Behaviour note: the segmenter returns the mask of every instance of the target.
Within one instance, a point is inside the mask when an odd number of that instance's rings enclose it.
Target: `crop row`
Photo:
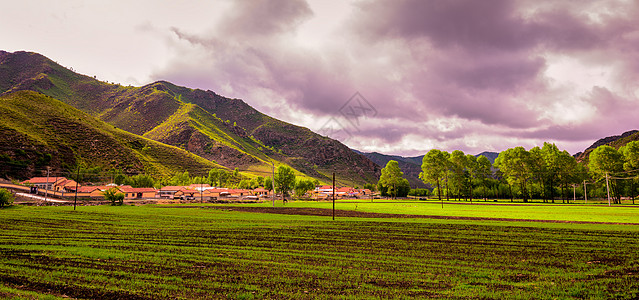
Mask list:
[[[138,207],[84,207],[75,213],[69,208],[42,208],[20,207],[1,211],[0,225],[0,295],[22,295],[16,291],[80,298],[126,299],[199,298],[326,298],[431,297],[542,298],[571,297],[584,298],[637,297],[639,265],[639,255],[636,232],[575,228],[548,228],[529,226],[478,225],[467,222],[420,222],[374,219],[345,219],[333,222],[315,217],[283,216],[201,209]]]

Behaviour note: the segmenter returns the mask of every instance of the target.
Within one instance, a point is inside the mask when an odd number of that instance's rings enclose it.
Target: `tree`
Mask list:
[[[126,196],[122,193],[118,192],[118,189],[114,188],[111,188],[103,192],[103,195],[107,201],[110,201],[112,205],[122,205],[125,197]]]
[[[421,165],[422,171],[419,175],[420,179],[426,183],[429,183],[435,185],[438,193],[438,197],[441,202],[442,200],[442,208],[443,206],[443,202],[441,192],[441,185],[442,181],[445,177],[448,170],[448,161],[449,155],[447,152],[436,149],[431,149],[424,157]]]
[[[555,144],[545,143],[541,150],[541,155],[544,162],[544,176],[542,176],[544,193],[544,198],[550,198],[554,204],[554,193],[555,183],[559,180],[558,178],[560,170],[560,152],[558,148]]]
[[[0,207],[9,206],[13,205],[14,197],[13,193],[12,193],[6,189],[2,188],[0,188]]]
[[[295,175],[293,171],[290,167],[284,166],[279,166],[275,174],[275,178],[274,179],[277,192],[278,190],[282,195],[282,199],[284,203],[286,201],[285,196],[293,189],[295,182]]]
[[[302,178],[297,181],[295,185],[295,194],[297,197],[301,197],[309,191],[313,190],[315,187],[314,182],[311,180],[306,179]]]
[[[482,155],[480,155],[477,159],[477,168],[475,171],[475,175],[479,180],[483,188],[482,191],[483,191],[483,195],[484,201],[487,197],[486,194],[487,186],[486,188],[486,183],[489,178],[492,174],[492,172],[491,168],[492,164],[488,158]]]
[[[495,166],[500,169],[503,173],[509,185],[516,185],[520,187],[524,202],[528,202],[527,182],[531,173],[531,164],[530,153],[522,147],[515,147],[502,152],[499,155],[495,161]]]
[[[222,171],[218,169],[211,169],[208,174],[208,183],[212,186],[218,186],[219,175],[219,171]]]
[[[264,188],[268,190],[269,192],[273,190],[273,182],[271,177],[266,177],[264,181]]]
[[[397,195],[397,188],[402,182],[403,177],[403,173],[400,168],[397,161],[391,159],[381,171],[379,182],[380,185],[390,190],[392,195],[394,200]]]
[[[461,199],[461,194],[464,188],[466,177],[464,173],[466,165],[466,158],[465,153],[459,150],[454,150],[449,157],[449,184],[452,189],[453,196],[457,199]]]
[[[610,174],[622,171],[624,162],[622,154],[616,149],[607,145],[603,145],[598,147],[590,153],[589,160],[589,167],[591,172],[600,180],[604,178],[608,181]],[[613,195],[616,203],[620,202],[620,197],[617,184],[613,181],[612,185]]]
[[[623,156],[624,162],[623,169],[629,172],[636,172],[639,168],[639,141],[632,141],[627,144],[619,149]],[[634,205],[635,203],[635,199],[637,194],[636,185],[638,178],[636,177],[631,180],[630,195]]]

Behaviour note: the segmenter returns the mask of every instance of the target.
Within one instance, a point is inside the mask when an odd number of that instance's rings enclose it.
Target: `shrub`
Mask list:
[[[6,206],[10,206],[13,204],[14,196],[11,192],[6,189],[2,188],[0,188],[0,207]]]
[[[111,202],[111,205],[122,205],[124,200],[125,196],[124,194],[119,192],[116,188],[110,188],[110,189],[103,192],[105,199]]]

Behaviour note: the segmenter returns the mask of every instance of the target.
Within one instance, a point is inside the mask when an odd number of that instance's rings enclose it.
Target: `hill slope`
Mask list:
[[[577,161],[587,164],[589,160],[589,156],[592,151],[598,147],[604,145],[609,145],[617,149],[625,145],[631,141],[635,141],[639,140],[639,130],[631,130],[624,133],[620,135],[611,136],[602,138],[598,140],[591,145],[582,152],[580,152],[574,155]]]
[[[365,157],[355,153],[339,142],[316,134],[305,128],[286,123],[262,114],[241,100],[225,98],[210,91],[194,90],[162,81],[139,87],[128,87],[102,82],[90,77],[75,73],[36,53],[22,52],[11,53],[0,51],[0,92],[5,94],[21,90],[34,90],[53,97],[127,131],[182,148],[230,168],[238,167],[249,172],[269,172],[271,163],[289,165],[304,174],[325,181],[329,180],[332,171],[336,172],[342,184],[362,184],[366,182],[375,182],[379,176],[379,167]]]
[[[22,178],[41,175],[46,166],[51,166],[53,172],[58,174],[72,170],[76,165],[99,166],[105,169],[119,168],[129,173],[145,172],[150,174],[167,175],[185,171],[200,172],[214,168],[223,168],[220,165],[187,152],[181,149],[138,136],[116,128],[60,101],[45,95],[31,91],[20,91],[0,96],[0,131],[4,135],[0,142],[0,177]]]

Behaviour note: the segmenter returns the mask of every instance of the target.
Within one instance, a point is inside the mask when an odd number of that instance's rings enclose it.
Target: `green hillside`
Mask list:
[[[76,165],[97,166],[107,169],[118,168],[130,173],[143,172],[159,175],[169,175],[187,170],[193,174],[199,174],[214,168],[224,168],[214,162],[201,158],[184,150],[135,135],[116,128],[106,123],[51,97],[32,91],[20,91],[0,96],[0,131],[4,135],[0,142],[0,169],[3,173],[0,177],[22,178],[37,175],[41,175],[46,166],[52,166],[52,171],[62,172],[74,169]]]
[[[241,100],[225,98],[212,92],[178,86],[162,81],[139,87],[128,87],[100,81],[94,78],[75,73],[36,53],[22,52],[11,53],[0,51],[0,95],[22,90],[37,91],[62,101],[123,130],[184,149],[231,169],[236,168],[263,175],[270,170],[271,163],[289,165],[301,173],[328,183],[332,172],[336,173],[341,184],[360,185],[367,182],[376,182],[381,168],[365,157],[352,151],[337,141],[314,133],[308,129],[283,122],[260,113]]]

